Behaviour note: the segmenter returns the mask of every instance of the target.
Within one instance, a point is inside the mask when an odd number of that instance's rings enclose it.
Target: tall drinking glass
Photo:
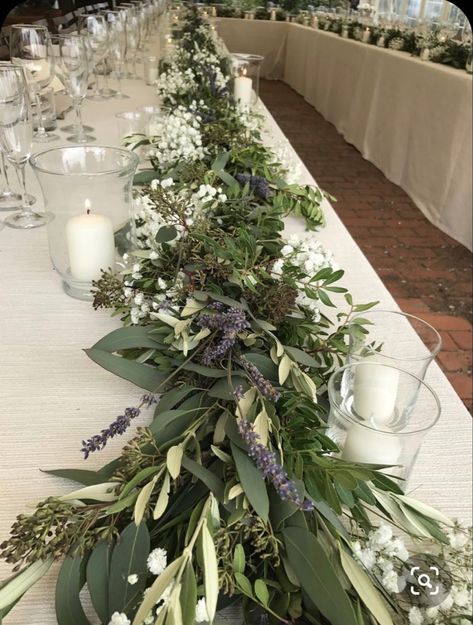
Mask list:
[[[86,47],[86,43],[83,36],[76,34],[53,35],[53,42],[57,47],[57,73],[65,87],[68,94],[72,99],[77,121],[77,133],[67,138],[67,140],[75,143],[86,143],[95,141],[95,137],[85,134],[82,121],[81,107],[87,91],[89,75],[89,66],[88,51]]]
[[[13,164],[17,171],[21,189],[21,209],[5,218],[4,223],[10,227],[22,229],[42,226],[47,223],[49,215],[41,215],[31,210],[28,203],[27,198],[25,179],[25,169],[26,163],[32,152],[33,144],[33,117],[27,83],[23,68],[17,66],[0,66],[0,148],[9,162]]]
[[[41,102],[39,93],[50,84],[54,77],[55,69],[50,37],[48,30],[45,26],[25,25],[20,25],[11,26],[10,41],[10,56],[13,63],[21,65],[25,67],[27,81],[31,91],[31,95],[35,102],[37,121],[37,129],[33,136],[34,140],[40,142],[47,142],[56,140],[60,137],[56,134],[48,133],[44,127],[41,112]]]

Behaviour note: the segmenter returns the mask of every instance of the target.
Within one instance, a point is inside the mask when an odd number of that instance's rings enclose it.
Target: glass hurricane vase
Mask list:
[[[132,195],[132,182],[139,160],[137,155],[125,149],[102,146],[73,146],[53,148],[34,154],[29,161],[39,181],[47,208],[55,217],[48,225],[49,249],[53,265],[63,280],[63,286],[66,293],[78,299],[92,300],[91,282],[99,278],[102,270],[114,270],[120,258],[129,246],[130,218]]]

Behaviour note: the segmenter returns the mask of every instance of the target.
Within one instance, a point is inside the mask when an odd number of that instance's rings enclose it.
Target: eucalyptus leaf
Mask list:
[[[224,484],[216,475],[206,468],[189,458],[185,454],[182,458],[182,466],[205,484],[210,491],[221,501],[223,501],[224,493]]]
[[[92,349],[95,349],[111,353],[126,349],[141,348],[150,348],[159,349],[161,344],[149,337],[147,328],[142,326],[130,326],[117,329],[109,333],[95,344]]]
[[[284,544],[288,555],[289,562],[304,590],[320,611],[329,621],[333,625],[357,625],[357,620],[351,603],[337,576],[336,572],[322,547],[313,533],[300,527],[285,527],[283,531]]]
[[[102,483],[104,482],[103,476],[99,472],[79,469],[55,469],[51,470],[40,470],[43,472],[61,478],[77,482],[86,486],[90,486]]]
[[[119,540],[113,550],[111,560],[109,582],[109,608],[111,613],[116,611],[121,612],[137,597],[143,592],[146,582],[146,576],[141,574],[146,571],[146,562],[150,548],[150,536],[146,525],[143,521],[137,526],[133,521],[121,532]],[[128,577],[133,574],[139,574],[138,582],[132,585],[128,581]]]
[[[108,588],[110,568],[110,563],[112,548],[112,544],[106,540],[102,540],[96,545],[89,558],[87,564],[86,573],[87,587],[91,598],[92,604],[101,622],[106,623],[110,616],[108,597]]]
[[[55,597],[55,607],[56,617],[58,625],[90,625],[82,606],[79,595],[81,588],[81,566],[82,560],[79,554],[72,557],[66,556],[64,559],[57,578]]]
[[[232,442],[231,443],[232,453],[240,482],[244,490],[245,494],[253,508],[260,518],[265,522],[268,520],[269,508],[269,500],[265,482],[261,473],[247,454]]]
[[[155,392],[159,386],[165,379],[166,375],[160,372],[155,368],[144,364],[135,362],[109,353],[102,350],[92,349],[83,350],[92,360],[110,372],[131,382],[137,386],[151,392]]]

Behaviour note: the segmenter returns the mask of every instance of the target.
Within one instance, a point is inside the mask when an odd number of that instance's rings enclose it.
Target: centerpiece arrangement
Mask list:
[[[363,13],[371,14],[367,8],[359,10],[352,15],[331,13],[315,12],[309,6],[304,9],[300,7],[292,8],[283,4],[280,8],[253,7],[251,14],[252,19],[284,21],[290,21],[340,35],[344,38],[353,39],[371,45],[406,52],[416,57],[460,69],[471,73],[472,69],[471,53],[472,47],[471,37],[464,36],[462,40],[446,35],[440,27],[434,26],[427,31],[410,27],[383,20],[377,23]],[[249,14],[247,2],[216,5],[216,14],[220,17],[230,17],[241,18]],[[367,3],[362,3],[358,6],[371,6]]]
[[[112,437],[122,435],[143,409],[154,409],[153,419],[125,445],[120,456],[98,471],[61,469],[50,472],[81,484],[74,491],[40,502],[32,515],[19,515],[1,549],[1,556],[14,566],[12,577],[0,585],[0,620],[11,610],[29,588],[47,572],[55,560],[61,560],[55,600],[58,625],[88,625],[82,601],[86,592],[102,625],[228,623],[229,609],[239,623],[338,625],[445,623],[463,625],[471,621],[471,556],[465,545],[472,535],[435,509],[404,494],[403,483],[390,475],[390,467],[344,461],[326,431],[328,378],[345,361],[347,324],[357,314],[361,332],[367,332],[361,314],[375,303],[356,304],[341,283],[343,272],[312,232],[324,224],[321,206],[324,195],[318,188],[289,183],[290,170],[261,141],[258,116],[235,102],[229,90],[230,68],[209,27],[190,9],[173,35],[177,44],[162,66],[158,89],[165,112],[151,137],[130,137],[130,147],[145,145],[152,167],[138,173],[131,239],[123,274],[104,273],[95,284],[94,306],[111,308],[124,324],[86,351],[95,362],[146,391],[140,400],[98,433],[86,433],[81,447],[85,458],[100,451]],[[431,605],[422,594],[416,604],[405,600],[402,571],[409,556],[404,539],[418,552],[429,552],[448,564],[450,586],[441,603]],[[305,221],[308,233],[285,240],[283,218],[293,214]]]

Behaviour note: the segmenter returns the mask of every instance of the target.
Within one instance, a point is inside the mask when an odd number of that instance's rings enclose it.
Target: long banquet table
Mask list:
[[[267,78],[283,80],[337,128],[347,141],[355,146],[366,159],[374,163],[390,180],[403,188],[432,223],[467,247],[473,249],[472,228],[472,79],[466,72],[434,63],[426,63],[405,53],[368,45],[330,33],[293,23],[226,18],[218,21],[217,29],[231,52],[250,52],[265,56],[261,74]]]
[[[120,324],[105,311],[94,311],[89,303],[75,300],[64,294],[59,277],[52,268],[48,252],[46,228],[20,232],[5,227],[0,233],[1,272],[0,277],[0,385],[3,445],[0,476],[0,541],[8,536],[9,528],[17,514],[28,512],[39,499],[73,490],[75,484],[41,473],[40,469],[71,467],[96,469],[117,455],[137,426],[145,424],[149,417],[145,414],[138,418],[127,436],[113,439],[101,453],[94,454],[84,463],[80,451],[81,441],[110,423],[126,406],[135,405],[141,390],[96,366],[82,351]],[[427,378],[439,395],[443,412],[441,419],[427,437],[419,455],[409,488],[418,497],[453,516],[468,520],[471,513],[471,417],[437,365],[432,363]],[[328,202],[324,202],[327,225],[319,234],[320,240],[332,250],[340,266],[346,269],[344,281],[358,303],[379,299],[381,307],[398,310],[396,304]],[[114,113],[157,102],[154,90],[140,81],[124,80],[124,89],[131,97],[126,101],[85,102],[84,121],[94,127],[98,144],[119,145]],[[6,625],[52,625],[56,622],[54,614],[54,587],[56,566],[36,585],[5,620]],[[301,182],[316,184],[266,109],[260,104],[265,120],[265,141],[272,146],[289,149],[301,169]],[[287,220],[287,233],[303,232],[302,223],[292,218]],[[28,172],[29,189],[40,198],[41,194],[32,173]],[[410,328],[399,340],[417,342],[418,338]],[[0,562],[0,579],[8,575],[9,567]],[[59,144],[37,145],[37,151]],[[64,124],[71,122],[70,114]]]

